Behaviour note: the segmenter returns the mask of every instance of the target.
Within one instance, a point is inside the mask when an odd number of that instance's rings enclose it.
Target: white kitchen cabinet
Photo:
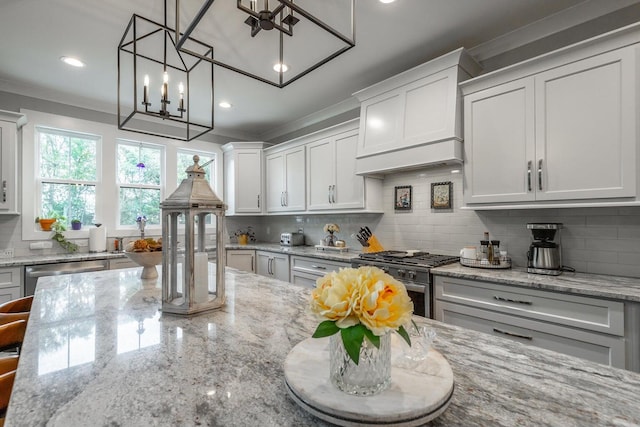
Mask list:
[[[269,147],[269,144],[258,142],[233,142],[222,146],[224,161],[224,201],[228,206],[227,215],[251,215],[262,214],[264,205],[263,188],[263,148]]]
[[[341,268],[346,268],[350,267],[350,264],[346,262],[331,261],[317,258],[292,255],[290,258],[290,263],[291,267],[290,271],[291,283],[302,285],[312,288],[316,288],[316,280],[321,277],[330,272],[337,271]]]
[[[305,189],[306,185],[305,176],[305,146],[299,145],[285,149],[279,147],[274,150],[270,149],[265,150],[266,172],[266,182],[267,212],[281,212],[304,211],[306,207],[306,201]]]
[[[315,141],[307,144],[307,170],[308,180],[307,184],[308,210],[353,209],[360,209],[365,207],[365,177],[355,175],[355,161],[358,139],[358,130],[349,131]]]
[[[461,48],[381,82],[354,94],[361,103],[360,124],[356,168],[358,174],[386,173],[401,169],[413,168],[433,164],[462,163],[462,123],[461,106],[458,83],[478,74],[481,67]]]
[[[289,255],[276,253],[265,251],[256,251],[256,273],[260,275],[273,278],[287,282],[289,282]]]
[[[253,273],[256,272],[256,264],[255,262],[256,254],[255,250],[234,250],[228,249],[226,252],[226,266]]]
[[[19,298],[23,295],[22,286],[23,279],[22,281],[23,267],[7,267],[5,268],[0,268],[0,304]]]
[[[562,201],[634,201],[637,194],[637,64],[637,45],[611,50],[610,43],[601,48],[605,52],[594,54],[593,47],[576,52],[572,49],[536,60],[463,83],[465,136],[464,202],[472,207],[477,204],[553,206]]]
[[[625,332],[625,304],[622,302],[506,285],[490,282],[435,276],[434,284],[434,307],[436,320],[514,340],[520,342],[621,368],[629,368],[627,361],[625,343],[630,327]]]
[[[6,111],[0,111],[0,214],[7,214],[18,215],[18,182],[17,178],[18,142],[18,131],[26,122],[26,117],[22,114]]]

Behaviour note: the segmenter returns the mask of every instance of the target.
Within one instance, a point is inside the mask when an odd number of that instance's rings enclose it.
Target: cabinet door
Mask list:
[[[235,179],[236,183],[235,194],[236,205],[234,210],[238,213],[260,213],[262,201],[261,197],[262,167],[261,150],[242,150],[237,153],[236,162]]]
[[[271,270],[271,254],[267,252],[256,251],[256,273],[260,275],[268,277],[272,277]]]
[[[358,140],[358,132],[354,130],[337,136],[335,139],[335,186],[332,193],[332,208],[337,209],[364,208],[365,204],[364,183],[364,177],[355,174],[356,170],[356,156]]]
[[[396,90],[389,93],[384,93],[362,103],[361,108],[361,129],[359,155],[369,155],[391,150],[397,145],[397,136],[399,132],[402,98],[400,90]]]
[[[334,142],[332,138],[326,138],[307,145],[308,155],[307,165],[308,183],[308,209],[313,210],[332,209],[332,194],[334,194],[335,176],[335,161]],[[355,152],[354,154],[354,164],[355,162]]]
[[[15,162],[16,164],[15,140],[16,124],[4,121],[0,121],[0,212],[4,213],[16,211],[16,183]]]
[[[251,250],[227,250],[226,265],[230,267],[235,268],[239,270],[250,272],[255,272],[255,251]]]
[[[305,146],[300,146],[284,152],[286,169],[286,185],[284,198],[285,202],[285,210],[290,211],[301,211],[305,210],[306,202],[305,150]]]
[[[545,200],[624,197],[634,197],[636,193],[636,135],[635,124],[637,119],[636,100],[635,48],[629,47],[593,57],[550,70],[536,76],[536,165],[540,171],[536,176],[537,200]]]
[[[534,131],[534,111],[533,78],[526,78],[467,95],[464,100],[465,119],[464,166],[464,199],[466,203],[477,203],[531,201],[535,199],[533,162],[535,158]]]
[[[285,210],[284,199],[285,168],[284,157],[282,153],[276,153],[266,157],[266,189],[267,211],[272,212]]]
[[[290,269],[289,266],[289,255],[272,254],[272,261],[271,267],[272,277],[282,281],[289,282]]]

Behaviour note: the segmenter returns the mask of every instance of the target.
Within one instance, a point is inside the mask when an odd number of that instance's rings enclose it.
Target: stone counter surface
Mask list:
[[[613,299],[634,302],[640,302],[640,278],[565,272],[558,276],[553,276],[527,273],[525,269],[518,268],[508,269],[488,269],[467,267],[456,263],[436,268],[431,270],[434,275],[446,276],[479,281],[489,281],[502,284],[519,286],[589,296]]]
[[[225,246],[228,249],[263,250],[271,252],[284,253],[295,255],[309,256],[329,260],[344,262],[350,262],[351,259],[357,257],[360,251],[349,249],[349,252],[340,252],[328,250],[318,250],[312,246],[305,246],[283,247],[278,244],[260,243],[255,243],[248,245],[229,244]],[[0,268],[30,265],[55,263],[90,260],[125,258],[124,252],[110,252],[90,253],[84,252],[82,253],[74,253],[24,256],[20,257],[6,258],[0,258]],[[216,249],[213,246],[211,250]]]
[[[231,269],[226,270],[228,303],[220,310],[188,318],[160,314],[160,281],[143,282],[139,278],[140,268],[43,278],[37,290],[5,426],[255,426],[327,426],[304,411],[289,398],[284,382],[283,363],[291,348],[312,334],[318,321],[307,311],[310,289]],[[489,425],[494,426],[551,426],[640,425],[640,375],[464,329],[416,317],[438,333],[434,345],[449,362],[454,372],[455,389],[451,406],[431,424],[437,426]]]

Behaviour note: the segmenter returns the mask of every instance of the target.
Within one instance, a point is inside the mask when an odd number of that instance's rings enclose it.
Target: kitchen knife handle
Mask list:
[[[520,338],[528,340],[533,340],[533,337],[532,336],[528,336],[502,330],[497,328],[493,328],[493,331],[498,333],[513,337]]]
[[[532,301],[515,300],[498,296],[494,296],[494,299],[498,301],[521,304],[528,305],[532,305]]]
[[[543,161],[541,158],[538,163],[538,182],[539,190],[542,190],[543,188],[542,179],[542,175]]]
[[[532,182],[531,177],[532,179],[531,173],[532,175],[532,163],[530,160],[527,165],[527,181],[528,191],[531,192],[532,190]]]

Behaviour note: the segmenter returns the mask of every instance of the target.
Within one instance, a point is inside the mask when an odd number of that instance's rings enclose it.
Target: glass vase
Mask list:
[[[330,378],[333,385],[345,393],[361,396],[369,396],[379,393],[388,388],[391,382],[391,339],[388,333],[380,337],[380,349],[376,348],[366,337],[360,349],[359,364],[354,364],[344,347],[340,333],[330,336]]]

